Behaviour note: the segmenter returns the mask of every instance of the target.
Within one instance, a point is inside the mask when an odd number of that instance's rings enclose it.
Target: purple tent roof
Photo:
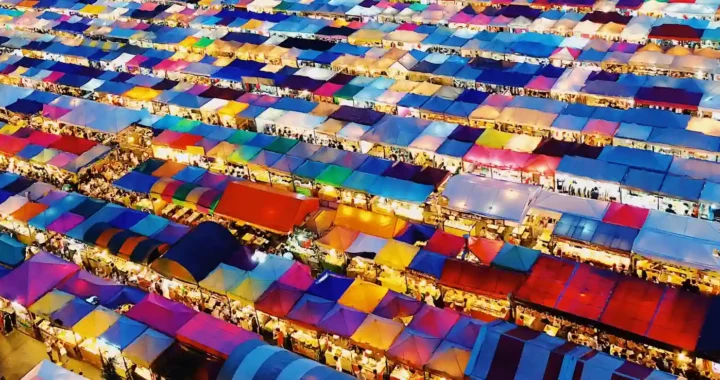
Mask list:
[[[385,114],[369,109],[359,108],[347,106],[342,106],[331,114],[329,118],[371,126],[378,122]]]
[[[151,293],[143,300],[132,308],[126,315],[130,318],[143,323],[154,329],[170,336],[175,336],[176,332],[198,313],[182,304],[164,298],[160,295]]]
[[[335,302],[327,300],[323,298],[308,294],[304,294],[287,315],[288,319],[314,326],[332,309],[335,304]]]
[[[474,143],[484,131],[484,129],[465,126],[459,126],[447,137],[450,139],[459,141],[466,142]]]
[[[399,179],[404,180],[409,180],[419,173],[421,169],[419,166],[402,162],[398,162],[398,163],[388,168],[382,175],[386,177],[390,177]]]
[[[376,307],[373,314],[389,319],[402,318],[415,315],[420,310],[422,303],[417,300],[393,291],[388,291],[381,301]]]
[[[84,271],[79,271],[60,284],[57,289],[73,295],[84,300],[92,296],[97,296],[100,303],[103,304],[110,301],[114,297],[123,289],[123,285],[117,284],[103,279]]]
[[[421,184],[430,185],[436,189],[447,179],[450,174],[450,172],[446,170],[430,167],[426,167],[412,177],[411,181],[417,183]]]
[[[61,234],[64,234],[78,225],[86,219],[79,215],[69,212],[67,212],[47,226],[47,229]]]
[[[367,314],[344,306],[337,303],[316,325],[319,328],[329,333],[348,338],[354,334],[354,333],[363,322],[367,316]]]
[[[23,306],[28,307],[56,286],[61,281],[78,271],[79,267],[74,264],[65,261],[46,252],[41,252],[24,263],[10,273],[0,279],[0,297],[17,302]]]
[[[61,199],[62,199],[68,195],[68,193],[60,190],[51,190],[51,191],[39,200],[37,202],[45,205],[50,206]]]
[[[187,226],[171,222],[161,230],[153,235],[153,238],[164,243],[174,244],[187,233],[191,229]]]

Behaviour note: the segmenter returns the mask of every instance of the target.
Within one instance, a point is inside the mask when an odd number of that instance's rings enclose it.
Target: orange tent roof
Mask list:
[[[22,222],[26,222],[46,210],[49,207],[40,203],[28,202],[24,204],[24,205],[10,215],[15,219]]]
[[[367,234],[383,238],[391,238],[397,235],[405,226],[406,222],[395,216],[384,215],[365,210],[363,210],[345,205],[342,205],[338,208],[334,224],[340,226]]]
[[[264,185],[246,182],[231,182],[226,189],[215,210],[216,214],[253,225],[263,229],[285,234],[290,233],[294,227],[302,224],[307,216],[319,208],[319,199],[311,198],[298,194],[271,188]]]

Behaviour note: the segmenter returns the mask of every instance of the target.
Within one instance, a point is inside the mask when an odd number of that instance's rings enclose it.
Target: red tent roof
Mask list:
[[[673,24],[663,24],[652,28],[649,34],[649,39],[666,39],[682,41],[700,41],[700,39],[702,32],[687,25]]]
[[[468,246],[470,252],[483,264],[490,265],[498,253],[502,248],[504,244],[504,241],[475,237],[471,237]]]
[[[423,249],[450,257],[456,257],[463,249],[465,242],[463,238],[437,229],[436,231]]]
[[[649,214],[649,209],[642,208],[623,204],[612,201],[602,221],[608,223],[632,228],[639,229],[642,227]]]
[[[504,298],[510,293],[515,292],[522,284],[526,279],[525,275],[520,273],[487,266],[476,265],[463,261],[449,258],[446,262],[441,275],[440,283],[447,286],[464,290],[468,292],[475,293],[498,298]]]
[[[319,200],[315,198],[309,198],[302,195],[274,189],[263,185],[246,182],[231,182],[227,187],[214,212],[218,214],[268,230],[286,234],[291,232],[295,226],[301,225],[307,216],[319,208]]]
[[[554,157],[540,154],[536,154],[528,161],[522,169],[526,172],[534,172],[539,173],[543,175],[554,175],[556,170],[559,165],[561,158],[559,157]]]
[[[647,333],[646,337],[690,351],[694,351],[702,329],[710,303],[710,298],[700,294],[691,293],[674,288],[667,287],[657,310],[651,326]]]
[[[541,255],[538,259],[529,277],[519,289],[515,295],[516,299],[521,300],[538,305],[550,308],[554,308],[564,290],[576,267],[577,263],[559,259],[549,256]]]
[[[276,283],[267,289],[255,303],[255,308],[258,310],[279,318],[284,318],[292,309],[296,303],[303,295],[303,291]]]
[[[588,265],[579,265],[567,283],[566,287],[555,308],[565,312],[592,320],[598,320],[602,314],[611,296],[617,282],[619,275],[613,272],[597,269]]]
[[[58,150],[72,153],[76,155],[81,155],[98,144],[94,141],[90,140],[67,135],[63,135],[60,139],[57,140],[50,145],[50,148],[58,149]]]
[[[642,336],[644,336],[650,327],[655,313],[663,295],[665,288],[661,285],[648,282],[640,279],[629,277],[622,277],[619,281],[608,304],[600,320],[602,322],[608,325]]]

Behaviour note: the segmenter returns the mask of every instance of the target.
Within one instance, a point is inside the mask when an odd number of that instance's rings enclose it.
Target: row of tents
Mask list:
[[[700,41],[715,42],[717,35],[714,25],[708,20],[714,17],[717,7],[710,4],[670,4],[652,1],[644,3],[636,10],[637,16],[621,15],[611,11],[585,13],[555,10],[544,11],[530,6],[514,5],[497,7],[467,6],[462,7],[455,4],[420,4],[386,3],[376,1],[357,3],[350,7],[318,0],[309,3],[260,0],[246,5],[248,10],[231,10],[223,9],[199,10],[178,4],[154,6],[152,10],[124,4],[120,6],[110,3],[88,4],[83,7],[69,7],[58,1],[40,3],[31,8],[38,9],[70,9],[77,14],[92,18],[116,19],[122,17],[147,21],[160,21],[166,25],[170,21],[199,29],[221,25],[236,28],[247,28],[256,30],[283,31],[292,22],[299,20],[295,15],[314,14],[322,17],[311,23],[318,26],[311,30],[291,26],[290,31],[313,33],[333,39],[345,39],[362,26],[376,34],[404,30],[413,24],[440,25],[444,28],[450,27],[450,33],[459,28],[508,30],[516,32],[528,31],[566,35],[577,35],[636,41],[646,41],[650,39],[674,40],[679,42]],[[150,27],[133,36],[146,39],[152,34],[161,35]],[[71,32],[83,32],[88,29],[75,25],[66,25],[61,29]],[[432,26],[424,38],[439,28]],[[115,33],[119,37],[128,37],[128,33]],[[338,16],[344,16],[344,22],[337,23]],[[3,2],[8,5],[15,5],[11,0]],[[169,41],[174,38],[169,36],[163,41]],[[269,26],[261,25],[269,22],[273,24]],[[270,17],[261,13],[270,13]],[[659,16],[654,18],[644,15]]]
[[[156,373],[172,376],[169,363],[178,360],[187,360],[197,366],[193,371],[199,373],[204,369],[215,376],[219,373],[222,360],[226,359],[240,346],[249,341],[261,342],[259,336],[204,313],[199,313],[180,303],[166,299],[157,294],[148,294],[139,289],[112,283],[81,270],[76,265],[64,261],[47,253],[39,253],[14,270],[0,277],[0,297],[27,309],[36,316],[55,321],[61,328],[73,331],[81,340],[77,344],[90,341],[92,345],[102,345],[105,353],[117,350],[123,358],[141,367],[151,369]],[[319,364],[287,352],[292,363],[303,364],[304,371],[297,370],[290,378],[299,379],[309,375],[319,376],[324,379],[344,379],[348,377]],[[194,358],[178,348],[180,343],[205,354],[220,358],[220,362]],[[113,310],[122,306],[131,308],[122,314]],[[85,300],[97,296],[98,302],[94,305]]]

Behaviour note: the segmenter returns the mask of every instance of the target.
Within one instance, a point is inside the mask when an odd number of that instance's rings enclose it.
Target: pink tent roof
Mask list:
[[[597,134],[608,137],[613,137],[616,131],[619,127],[619,122],[615,122],[604,120],[594,119],[590,119],[583,128],[582,133],[587,134]]]
[[[177,331],[176,337],[180,341],[205,352],[221,358],[226,359],[237,346],[252,339],[261,339],[258,335],[247,331],[237,326],[213,317],[204,313],[198,313]]]
[[[126,63],[126,66],[128,66],[132,67],[140,65],[140,64],[149,59],[149,58],[146,57],[142,55],[136,55]]]
[[[45,252],[41,252],[31,258],[4,277],[0,278],[0,297],[16,302],[26,307],[30,306],[40,298],[55,287],[63,280],[80,270],[77,265],[67,262],[57,257]]]
[[[170,336],[175,336],[176,332],[198,313],[180,303],[169,300],[164,298],[160,295],[151,293],[139,303],[134,306],[125,316],[143,323],[154,329]]]
[[[553,86],[556,82],[558,78],[551,78],[543,76],[536,76],[524,87],[531,89],[542,91],[550,91]]]
[[[61,152],[55,156],[47,162],[48,165],[57,167],[62,169],[66,165],[76,160],[78,156],[71,153],[65,152]]]
[[[438,338],[444,338],[460,317],[460,314],[454,310],[437,308],[426,304],[418,312],[414,317],[408,327],[422,333]]]
[[[53,83],[59,79],[63,76],[64,76],[64,73],[60,72],[53,72],[42,80],[45,82],[48,82]]]
[[[324,84],[321,87],[314,91],[314,94],[320,96],[333,96],[334,93],[340,90],[343,86],[338,84],[328,82]]]
[[[50,118],[56,120],[68,113],[71,111],[68,109],[63,108],[47,104],[43,104],[42,116]]]
[[[61,138],[61,136],[53,134],[40,131],[33,131],[27,138],[30,143],[37,145],[42,146],[46,148]]]
[[[314,281],[308,266],[298,262],[294,262],[290,268],[278,279],[279,283],[304,291],[307,290]]]
[[[461,12],[456,14],[450,18],[449,22],[454,23],[467,23],[471,21],[473,17],[473,16],[466,13]]]
[[[165,130],[159,135],[153,139],[152,143],[155,145],[165,145],[165,146],[169,145],[176,140],[183,136],[183,133],[169,130]]]
[[[48,230],[63,234],[75,227],[85,220],[85,217],[69,212],[67,212],[47,226]]]
[[[469,24],[478,25],[485,25],[489,24],[492,20],[492,17],[484,14],[479,14],[475,16],[470,20]]]
[[[418,28],[418,25],[415,24],[405,23],[401,25],[395,30],[402,31],[413,31]]]
[[[490,148],[478,145],[474,145],[463,158],[463,161],[482,166],[512,170],[520,170],[532,159],[534,155],[529,153],[514,152],[514,151],[500,149]]]

